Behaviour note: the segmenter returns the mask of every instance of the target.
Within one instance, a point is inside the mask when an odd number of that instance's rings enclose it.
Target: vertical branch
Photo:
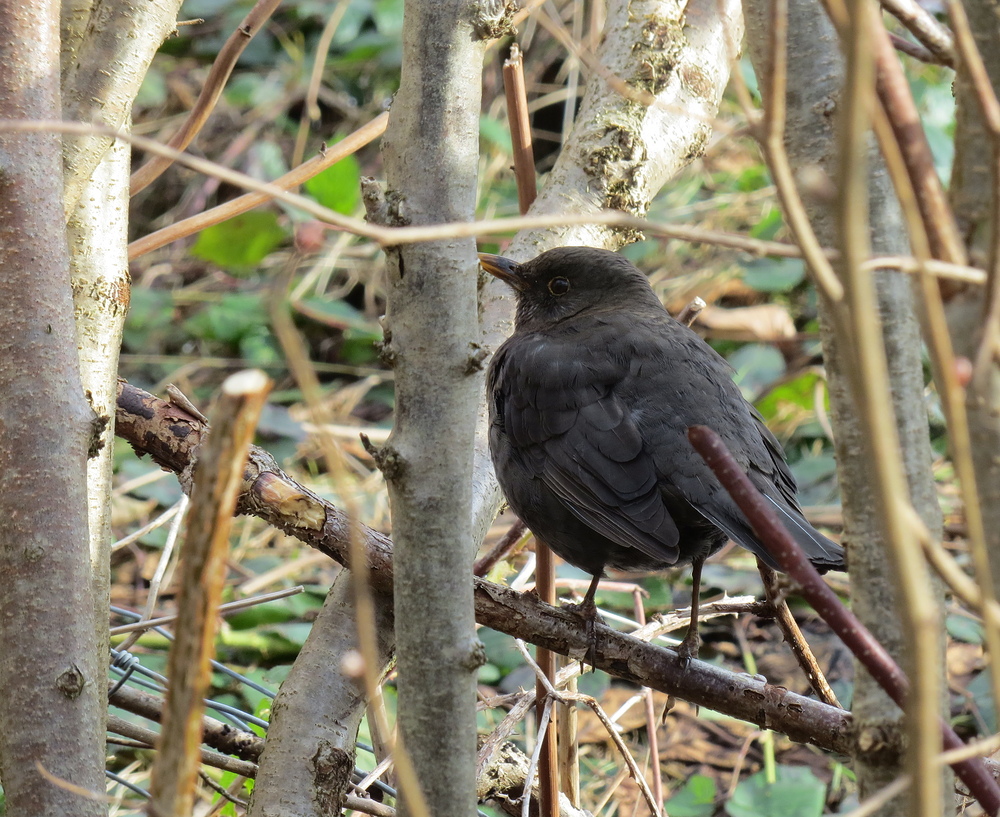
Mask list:
[[[156,51],[174,28],[181,0],[136,4],[128,0],[107,0],[94,3],[84,33],[72,53],[68,54],[62,73],[62,120],[82,122],[95,122],[115,128],[130,129],[132,104]],[[64,199],[66,218],[72,215],[95,169],[113,141],[110,137],[99,134],[67,135],[63,140],[64,180],[65,188]]]
[[[843,275],[861,386],[856,396],[861,421],[870,439],[881,519],[890,556],[897,573],[904,636],[913,682],[907,701],[908,761],[914,784],[911,796],[911,813],[929,816],[940,814],[943,791],[936,764],[940,733],[938,712],[941,690],[937,644],[925,634],[940,630],[940,618],[934,604],[928,573],[917,541],[909,527],[904,506],[908,490],[902,467],[898,431],[883,389],[890,382],[881,329],[878,322],[876,292],[870,276],[861,267],[870,252],[868,213],[868,137],[874,102],[874,69],[868,8],[863,0],[849,0],[850,20],[845,41],[846,77],[841,122],[840,183],[838,209]]]
[[[929,232],[946,219],[955,229],[950,208],[938,218],[919,205],[918,183],[913,170],[927,163],[922,159],[905,158],[912,153],[922,154],[927,148],[910,90],[879,17],[872,11],[876,58],[879,69],[879,95],[883,107],[875,112],[875,131],[903,212],[907,220],[913,253],[921,264],[917,277],[923,321],[935,379],[948,426],[949,446],[961,489],[972,559],[980,589],[980,610],[996,604],[996,592],[992,578],[991,563],[978,486],[968,416],[964,402],[964,388],[960,385],[939,282],[926,269],[922,262],[930,261],[932,244]],[[1000,655],[1000,630],[988,620],[984,636],[990,656]],[[891,119],[900,113],[917,129],[891,127]],[[1000,673],[993,680],[993,698],[1000,706],[1000,677]],[[937,179],[933,166],[925,167],[921,174],[931,173]]]
[[[436,816],[467,815],[475,808],[475,680],[483,656],[475,636],[471,576],[474,548],[472,530],[472,456],[476,410],[483,387],[483,355],[475,342],[479,334],[475,245],[471,238],[387,249],[388,294],[385,353],[394,362],[397,420],[379,460],[388,483],[395,547],[396,580],[394,585],[399,687],[399,729]],[[506,5],[460,0],[407,0],[404,9],[401,85],[394,102],[384,144],[387,187],[384,217],[395,224],[471,220],[475,207],[482,63],[487,32],[498,30]],[[403,813],[413,813],[413,805],[404,794]]]
[[[512,140],[514,166],[520,213],[526,215],[537,194],[533,152],[521,53],[516,43],[511,48],[510,57],[503,65],[503,75],[508,114],[508,125]],[[557,763],[559,726],[565,713],[557,713],[553,702],[550,714],[552,721],[548,729],[539,732],[538,738],[542,743],[538,757],[539,791],[539,813],[544,817],[552,817],[558,813],[559,767]],[[536,592],[541,600],[554,606],[556,602],[554,554],[543,541],[535,537],[537,559],[535,571]],[[550,684],[554,683],[556,674],[556,654],[539,646],[537,650],[537,662],[541,672]],[[536,723],[541,724],[545,710],[550,704],[543,681],[540,677],[536,682]]]
[[[271,383],[261,371],[249,370],[231,376],[223,383],[220,396],[211,416],[212,432],[194,468],[194,484],[180,579],[181,583],[176,634],[168,659],[169,684],[158,756],[154,765],[149,813],[158,817],[181,817],[192,812],[200,755],[204,701],[208,690],[218,608],[224,583],[230,532],[249,447]]]
[[[104,790],[103,669],[99,666],[87,534],[86,479],[88,452],[95,437],[94,417],[85,400],[77,356],[61,182],[61,139],[53,133],[0,133],[0,373],[0,574],[3,578],[0,608],[0,767],[7,813],[12,816],[99,815],[107,811],[101,803],[52,783],[52,776],[98,794]],[[60,4],[51,0],[27,4],[19,0],[0,0],[0,119],[61,119],[59,55]]]
[[[320,612],[275,701],[250,805],[248,817],[291,813],[299,817],[327,817],[340,811],[353,771],[358,728],[366,708],[367,692],[346,665],[359,648],[357,621],[349,571],[338,573]],[[380,672],[389,660],[392,652],[392,618],[391,599],[377,593],[377,658]]]
[[[852,604],[857,615],[898,660],[905,655],[910,644],[895,612],[900,603],[896,568],[888,556],[871,446],[872,438],[854,397],[873,385],[862,377],[855,348],[861,346],[847,315],[846,296],[840,303],[820,298],[821,337],[828,380],[839,477],[843,497],[845,537],[851,574],[865,576],[852,587]],[[803,186],[800,201],[822,246],[830,246],[838,239],[832,193],[844,178],[835,147],[834,127],[845,114],[844,65],[835,28],[808,0],[788,0],[788,76],[796,78],[785,97],[787,125],[783,138],[794,180]],[[932,472],[926,412],[923,407],[923,375],[919,330],[913,311],[913,298],[909,281],[895,273],[878,271],[867,274],[876,291],[877,317],[882,326],[881,349],[875,350],[888,364],[887,376],[876,385],[890,391],[892,418],[898,430],[909,497],[927,528],[937,537],[941,522]],[[863,667],[859,665],[853,705],[859,738],[854,760],[863,797],[882,788],[901,773],[901,768],[878,757],[878,749],[901,738],[902,717]],[[879,254],[906,253],[907,243],[900,210],[884,170],[873,156],[861,195],[869,205],[872,248]],[[765,49],[772,32],[773,11],[768,0],[745,0],[751,56],[760,75],[775,58]],[[879,812],[883,815],[904,813],[905,805],[898,799]],[[941,642],[923,636],[936,644],[938,672],[943,667]],[[841,3],[838,17],[831,13],[838,25],[844,25],[847,16]],[[936,588],[927,599],[940,605],[940,591]],[[765,99],[772,90],[764,86]]]

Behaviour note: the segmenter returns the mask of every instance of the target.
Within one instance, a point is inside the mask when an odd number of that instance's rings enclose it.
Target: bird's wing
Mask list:
[[[822,536],[806,521],[796,498],[796,485],[779,442],[766,427],[760,414],[743,397],[738,387],[732,380],[729,364],[717,354],[706,355],[683,336],[675,336],[676,342],[669,347],[670,366],[663,367],[655,393],[675,408],[669,415],[659,413],[659,419],[666,427],[654,451],[663,482],[685,499],[700,513],[733,540],[775,568],[779,567],[735,503],[687,441],[687,428],[696,424],[708,425],[716,431],[741,467],[764,496],[811,561],[819,568],[843,568],[843,552],[840,546]],[[683,383],[686,392],[682,397],[676,394],[677,383]]]
[[[655,464],[630,413],[612,388],[620,374],[620,364],[601,356],[591,356],[585,349],[538,338],[519,346],[502,364],[502,376],[491,375],[491,389],[494,396],[494,417],[501,417],[509,443],[525,465],[561,499],[571,513],[591,528],[619,545],[632,548],[670,564],[678,559],[678,531],[664,505],[658,489]]]

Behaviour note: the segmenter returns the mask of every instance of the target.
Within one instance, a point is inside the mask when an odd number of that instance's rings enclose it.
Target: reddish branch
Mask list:
[[[859,620],[842,604],[834,591],[827,585],[729,452],[717,434],[706,426],[693,426],[688,431],[690,441],[738,505],[781,568],[800,585],[801,594],[842,640],[878,683],[900,707],[904,707],[909,687],[908,679],[888,653]],[[1000,788],[980,758],[953,763],[954,769],[987,813],[995,816],[1000,810]],[[945,751],[965,746],[947,723],[941,720],[942,741]]]

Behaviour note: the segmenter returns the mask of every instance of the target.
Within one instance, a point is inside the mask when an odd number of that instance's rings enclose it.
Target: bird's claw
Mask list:
[[[697,628],[689,628],[688,632],[676,649],[683,666],[687,666],[692,658],[697,658],[698,656],[701,643],[701,639]]]

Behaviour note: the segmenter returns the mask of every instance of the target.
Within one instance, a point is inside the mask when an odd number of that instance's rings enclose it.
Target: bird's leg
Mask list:
[[[597,635],[596,625],[602,620],[597,609],[595,598],[601,576],[598,572],[594,576],[582,602],[576,607],[576,611],[580,614],[586,623],[588,647],[586,654],[581,664],[581,671],[585,670],[584,664],[589,664],[596,669]]]
[[[677,649],[677,653],[685,664],[693,658],[697,657],[701,641],[699,633],[699,608],[701,575],[705,559],[703,557],[692,560],[692,591],[690,623],[687,633]]]

